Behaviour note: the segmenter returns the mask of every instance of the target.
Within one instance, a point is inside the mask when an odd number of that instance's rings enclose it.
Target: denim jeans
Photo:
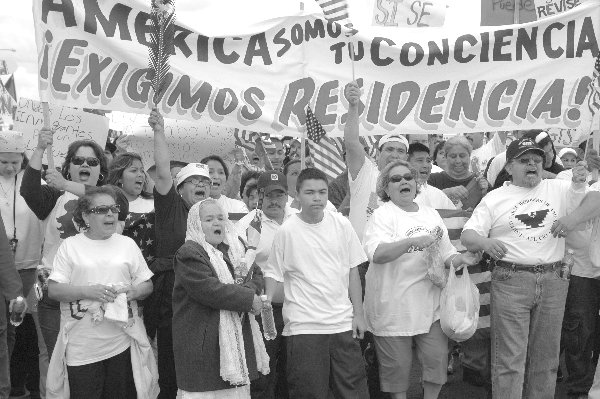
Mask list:
[[[495,267],[492,272],[491,293],[492,370],[493,399],[518,399],[522,397],[530,399],[542,399],[553,398],[555,394],[556,377],[559,361],[560,336],[568,285],[567,281],[560,278],[556,270],[542,273],[533,273],[526,271],[514,271],[501,267]]]
[[[586,394],[592,385],[595,371],[592,360],[592,353],[595,349],[595,336],[598,330],[597,319],[600,308],[600,280],[575,276],[571,276],[565,310],[564,321],[562,327],[562,346],[565,351],[565,359],[568,375],[566,382],[568,394]]]
[[[11,387],[10,378],[10,360],[7,342],[7,327],[8,305],[3,296],[0,300],[0,399],[8,399],[10,394]]]
[[[52,355],[58,336],[60,327],[60,302],[50,299],[46,292],[42,300],[38,302],[38,318],[40,327],[47,350],[48,355],[48,359],[50,359]]]

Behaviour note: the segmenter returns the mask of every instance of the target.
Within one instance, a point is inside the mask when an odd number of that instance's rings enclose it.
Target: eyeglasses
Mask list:
[[[414,177],[411,173],[407,173],[403,175],[394,175],[389,178],[390,183],[398,183],[402,181],[402,180],[409,181],[413,180],[415,178]]]
[[[102,205],[98,206],[88,209],[86,213],[91,213],[99,215],[106,215],[110,211],[114,214],[116,214],[120,212],[120,207],[117,203],[113,205]]]
[[[206,187],[209,186],[209,183],[204,180],[199,179],[195,178],[192,178],[187,180],[183,183],[190,183],[196,186],[202,187]]]
[[[71,163],[78,166],[82,165],[85,162],[88,166],[93,167],[98,166],[100,163],[99,159],[95,157],[86,157],[76,156],[71,159]]]

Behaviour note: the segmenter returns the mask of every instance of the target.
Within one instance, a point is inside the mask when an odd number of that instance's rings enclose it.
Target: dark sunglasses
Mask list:
[[[71,163],[78,166],[82,165],[85,162],[88,166],[93,167],[98,166],[100,163],[99,159],[95,157],[86,157],[76,156],[71,159]]]
[[[414,178],[412,174],[411,173],[407,173],[403,175],[394,175],[389,178],[390,183],[398,183],[402,181],[402,180],[409,181],[413,180]]]
[[[120,207],[117,203],[113,205],[103,205],[97,206],[87,210],[86,213],[91,213],[101,215],[106,215],[110,211],[114,214],[115,214],[119,213],[120,209]]]

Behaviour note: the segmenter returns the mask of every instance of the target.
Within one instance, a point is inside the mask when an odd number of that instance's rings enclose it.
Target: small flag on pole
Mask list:
[[[348,9],[346,0],[316,0],[318,4],[322,9],[326,20],[331,22],[335,22],[347,28],[346,36],[349,37],[354,35],[358,32],[353,26],[349,18]]]
[[[152,7],[151,12],[150,47],[149,48],[149,67],[154,73],[151,83],[154,93],[154,101],[158,101],[163,93],[166,89],[166,79],[170,68],[169,57],[173,48],[174,33],[175,27],[175,7],[174,0],[151,0]]]
[[[341,148],[335,139],[326,137],[326,133],[322,126],[313,114],[312,110],[308,106],[306,114],[307,137],[313,142],[310,146],[310,151],[314,163],[316,167],[324,172],[329,178],[334,179],[340,175],[344,171],[346,167],[344,162]]]

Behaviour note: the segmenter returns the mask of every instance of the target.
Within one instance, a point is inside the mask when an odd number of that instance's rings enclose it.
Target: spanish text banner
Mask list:
[[[54,104],[142,113],[147,113],[155,104],[168,117],[276,134],[299,135],[305,130],[305,111],[308,105],[331,136],[342,135],[348,106],[342,88],[353,78],[349,42],[353,42],[355,75],[363,91],[360,109],[361,134],[491,131],[548,127],[576,129],[580,126],[587,91],[600,41],[600,0],[590,0],[566,12],[527,24],[496,27],[480,27],[478,31],[456,32],[438,28],[424,28],[416,30],[364,29],[350,39],[346,38],[340,27],[313,16],[292,16],[283,18],[266,32],[245,36],[221,38],[207,36],[183,25],[176,25],[173,55],[165,93],[157,99],[150,88],[151,71],[147,66],[150,24],[146,1],[41,0],[34,2],[34,16],[39,57],[39,85],[41,98]]]

